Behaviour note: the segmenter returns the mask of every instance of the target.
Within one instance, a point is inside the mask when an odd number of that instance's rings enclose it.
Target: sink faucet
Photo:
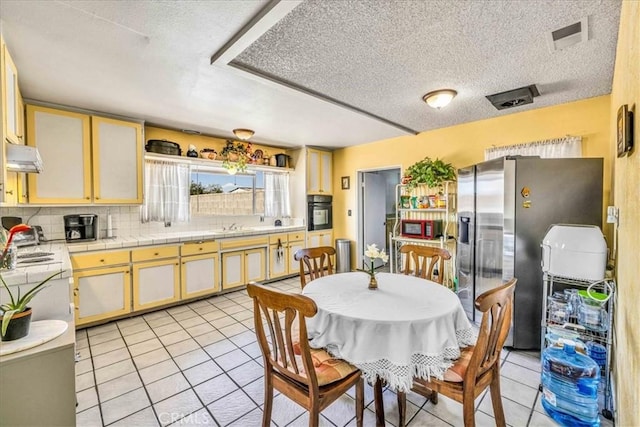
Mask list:
[[[236,223],[232,223],[228,228],[228,230],[234,230],[238,227],[236,227]]]

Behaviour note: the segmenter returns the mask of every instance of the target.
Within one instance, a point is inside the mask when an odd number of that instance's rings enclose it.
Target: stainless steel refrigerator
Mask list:
[[[603,172],[603,158],[547,159],[514,156],[491,160],[458,170],[457,206],[458,232],[456,271],[459,297],[470,319],[478,323],[482,317],[473,307],[474,299],[487,290],[494,288],[514,277],[518,279],[515,292],[512,328],[506,345],[520,349],[539,349],[540,343],[543,284],[540,243],[551,224],[577,224],[602,225]]]

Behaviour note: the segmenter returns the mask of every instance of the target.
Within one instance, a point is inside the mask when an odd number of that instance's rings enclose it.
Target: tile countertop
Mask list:
[[[66,245],[63,243],[42,243],[36,247],[31,247],[20,249],[18,253],[22,251],[36,251],[51,252],[55,254],[55,262],[44,264],[32,264],[24,266],[19,266],[13,270],[1,270],[3,280],[10,286],[25,284],[35,284],[45,279],[57,271],[62,271],[62,274],[54,279],[67,278],[72,276],[72,269]]]
[[[304,231],[306,226],[266,226],[244,227],[237,230],[220,230],[185,232],[173,232],[149,235],[128,236],[105,239],[100,239],[94,242],[72,243],[42,243],[35,249],[27,248],[23,250],[37,250],[55,253],[57,262],[45,264],[33,264],[26,266],[18,266],[14,271],[2,270],[2,277],[9,286],[36,283],[43,280],[56,271],[62,270],[62,274],[59,278],[67,278],[72,276],[72,267],[68,253],[75,253],[154,245],[204,240],[222,239],[287,232]]]
[[[245,227],[235,230],[219,230],[184,232],[171,232],[159,234],[132,236],[124,236],[113,238],[100,239],[94,242],[72,243],[66,245],[69,253],[75,253],[82,252],[134,247],[143,246],[206,240],[223,239],[287,232],[304,231],[307,227],[297,225],[295,226],[263,226]]]

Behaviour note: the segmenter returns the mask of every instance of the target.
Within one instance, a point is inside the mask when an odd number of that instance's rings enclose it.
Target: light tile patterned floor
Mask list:
[[[158,426],[175,425],[260,426],[264,401],[262,359],[253,330],[252,302],[245,290],[231,293],[83,330],[77,331],[77,344],[80,360],[76,365],[77,426]],[[538,353],[503,351],[501,387],[507,423],[512,426],[552,426],[557,425],[542,410],[538,389],[540,366]],[[437,406],[416,394],[408,393],[407,416],[409,426],[463,426],[461,405],[441,395]],[[320,426],[355,426],[354,389],[322,412]],[[301,407],[275,392],[272,426],[308,426],[308,415]],[[477,399],[476,423],[480,426],[495,425],[489,394]],[[395,392],[387,389],[384,393],[385,415],[388,425],[396,425],[398,417]],[[366,385],[364,426],[375,426],[375,419],[372,388]],[[300,292],[299,278],[295,277],[271,284],[276,287],[291,292]]]

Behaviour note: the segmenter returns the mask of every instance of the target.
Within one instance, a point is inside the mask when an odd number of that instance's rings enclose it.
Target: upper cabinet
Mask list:
[[[6,140],[13,143],[19,144],[23,144],[22,114],[20,107],[22,101],[19,93],[18,84],[18,75],[17,70],[6,46],[3,43],[2,48],[3,61],[2,74],[2,93],[3,91],[2,103],[4,134]]]
[[[18,85],[18,73],[8,50],[0,35],[0,91],[1,95],[0,106],[1,119],[0,128],[0,167],[0,204],[9,206],[17,204],[20,191],[17,173],[7,171],[6,164],[6,145],[9,143],[24,144],[24,109]]]
[[[27,105],[27,143],[38,148],[44,164],[44,171],[39,174],[29,174],[28,179],[28,202],[32,204],[142,204],[142,125],[135,123],[110,119],[45,107]]]
[[[332,194],[332,153],[313,149],[307,149],[307,194],[319,194],[328,195]]]

